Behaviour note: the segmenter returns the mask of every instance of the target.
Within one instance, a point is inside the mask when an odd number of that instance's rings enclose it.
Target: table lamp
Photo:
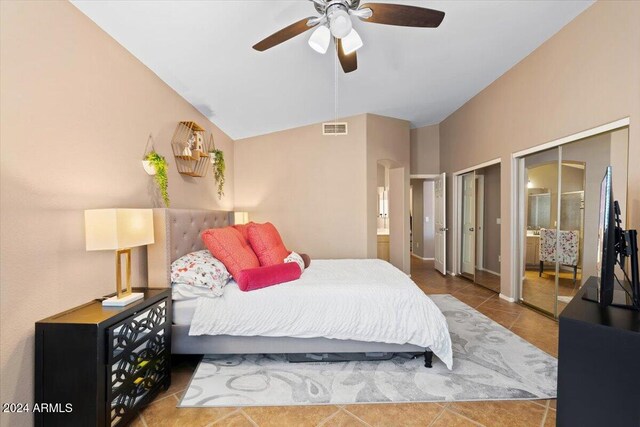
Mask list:
[[[235,211],[234,214],[234,225],[248,224],[249,220],[249,213],[244,211]]]
[[[153,214],[152,209],[97,209],[93,210],[85,210],[85,225],[86,251],[101,250],[114,250],[116,257],[116,288],[117,294],[113,297],[103,300],[102,305],[122,307],[143,298],[143,293],[132,293],[131,282],[131,248],[154,243]],[[123,290],[122,282],[123,276],[123,266],[122,259],[124,255],[125,289]]]

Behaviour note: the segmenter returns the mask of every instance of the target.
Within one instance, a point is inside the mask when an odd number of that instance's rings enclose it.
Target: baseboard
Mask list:
[[[417,255],[412,252],[411,255],[412,256],[421,260],[428,261],[434,260],[434,258],[427,258],[421,257]]]
[[[500,273],[484,268],[479,268],[479,270],[484,271],[485,271],[494,275],[499,276],[500,276]]]
[[[447,275],[448,274],[452,276],[455,277],[456,275],[455,273],[451,271],[447,271]]]
[[[514,303],[515,301],[515,299],[510,297],[508,297],[500,293],[499,296],[499,298],[503,299],[509,302]]]

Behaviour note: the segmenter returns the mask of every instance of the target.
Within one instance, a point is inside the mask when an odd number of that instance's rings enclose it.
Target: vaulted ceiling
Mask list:
[[[397,27],[360,22],[353,22],[365,45],[358,52],[358,71],[344,75],[331,51],[324,55],[314,52],[307,43],[311,30],[266,52],[257,52],[250,47],[273,32],[302,18],[317,14],[311,1],[297,0],[126,1],[74,1],[72,3],[234,139],[247,137],[351,115],[369,112],[408,120],[416,127],[440,122],[530,53],[594,2],[588,1],[383,1],[433,8],[447,13],[438,29]]]

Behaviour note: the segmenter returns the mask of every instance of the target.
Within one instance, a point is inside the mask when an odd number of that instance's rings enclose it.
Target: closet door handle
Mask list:
[[[469,231],[473,232],[475,230],[473,229],[475,228],[471,227],[470,226]]]

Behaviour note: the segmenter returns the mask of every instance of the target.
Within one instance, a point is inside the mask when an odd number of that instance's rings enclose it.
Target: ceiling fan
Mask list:
[[[328,49],[332,35],[334,39],[338,57],[344,72],[348,73],[357,70],[357,61],[356,50],[363,46],[362,40],[352,25],[351,17],[354,16],[365,22],[389,25],[413,27],[438,27],[444,18],[445,12],[420,7],[396,4],[380,3],[366,3],[360,6],[360,0],[308,0],[313,2],[316,10],[320,16],[313,16],[302,19],[274,33],[252,47],[258,51],[264,51],[316,27],[308,42],[313,49],[324,55]]]

